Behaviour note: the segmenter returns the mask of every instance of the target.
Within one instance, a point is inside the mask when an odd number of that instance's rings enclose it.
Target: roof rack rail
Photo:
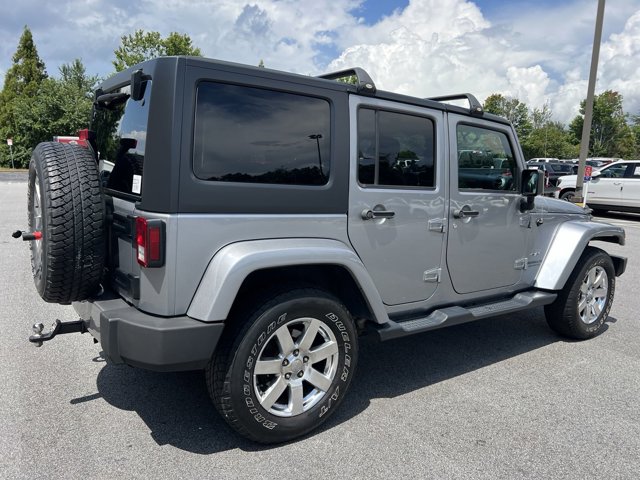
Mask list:
[[[373,81],[367,72],[363,68],[355,67],[344,70],[320,75],[317,77],[330,80],[335,80],[352,76],[356,77],[357,81],[356,85],[358,93],[363,93],[373,95],[376,93],[376,87]]]
[[[454,100],[462,100],[466,99],[469,103],[470,113],[473,115],[483,115],[484,111],[482,106],[475,96],[469,93],[461,93],[463,94],[444,95],[446,96],[430,97],[426,99],[440,102]]]

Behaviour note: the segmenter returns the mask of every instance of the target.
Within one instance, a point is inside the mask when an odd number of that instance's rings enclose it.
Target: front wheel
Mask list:
[[[588,247],[582,255],[563,289],[559,293],[557,299],[551,304],[545,307],[545,315],[551,328],[558,333],[567,337],[577,339],[585,339],[593,337],[602,332],[613,301],[615,289],[615,273],[612,260],[606,252],[594,247]]]
[[[570,202],[572,202],[574,197],[575,197],[575,191],[573,190],[569,190],[561,194],[560,199]]]
[[[305,434],[317,427],[335,411],[343,400],[353,376],[357,358],[357,334],[349,312],[337,299],[324,291],[313,289],[299,289],[276,295],[253,313],[243,318],[236,318],[225,334],[206,372],[209,392],[217,408],[228,423],[242,435],[260,443],[275,443],[287,441]]]

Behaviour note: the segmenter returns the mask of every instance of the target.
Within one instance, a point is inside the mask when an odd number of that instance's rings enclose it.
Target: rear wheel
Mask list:
[[[545,314],[548,323],[552,329],[562,335],[576,339],[586,339],[598,335],[604,328],[604,323],[608,316],[614,296],[615,288],[615,273],[612,260],[606,252],[593,247],[588,247],[579,260],[574,270],[570,276],[563,290],[559,292],[557,299],[552,304],[545,307]]]
[[[255,441],[266,443],[284,442],[305,434],[319,426],[338,408],[346,393],[354,373],[357,356],[357,335],[350,314],[338,300],[324,291],[313,289],[299,289],[276,295],[253,313],[236,319],[224,336],[206,372],[208,389],[216,407],[228,423],[241,434]]]
[[[55,303],[67,303],[88,298],[99,286],[102,274],[105,254],[104,227],[104,202],[99,183],[97,166],[94,157],[87,148],[54,142],[43,142],[35,148],[29,165],[28,208],[29,229],[33,232],[40,232],[41,238],[31,241],[31,259],[32,271],[37,291],[45,301]]]

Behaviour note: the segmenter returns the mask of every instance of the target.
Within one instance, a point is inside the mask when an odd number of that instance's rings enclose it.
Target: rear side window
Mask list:
[[[94,108],[92,129],[96,134],[96,142],[97,146],[101,179],[103,184],[106,188],[127,194],[140,195],[141,189],[149,110],[149,101],[152,81],[146,81],[144,85],[144,96],[142,100],[135,101],[129,97],[129,86],[124,87],[113,93],[115,99]]]
[[[331,169],[330,144],[330,104],[326,100],[303,95],[250,87],[210,82],[199,83],[197,91],[193,160],[193,171],[198,178],[212,181],[303,185],[323,185],[327,183]]]
[[[358,181],[362,186],[399,187],[433,187],[435,178],[434,165],[434,123],[430,119],[406,114],[362,108],[358,113]]]

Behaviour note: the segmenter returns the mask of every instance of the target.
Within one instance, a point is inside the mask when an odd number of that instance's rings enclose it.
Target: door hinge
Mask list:
[[[519,270],[523,270],[527,269],[528,265],[528,258],[524,257],[526,258],[522,258],[515,260],[514,265],[514,269]]]
[[[441,233],[445,233],[446,231],[446,219],[444,218],[437,218],[435,219],[430,219],[428,222],[428,230],[431,231],[435,231]]]
[[[526,228],[530,228],[531,226],[531,215],[529,214],[524,214],[526,215],[521,215],[519,221],[520,226]]]
[[[424,272],[423,279],[424,282],[435,283],[440,283],[441,279],[441,268],[436,268]]]

